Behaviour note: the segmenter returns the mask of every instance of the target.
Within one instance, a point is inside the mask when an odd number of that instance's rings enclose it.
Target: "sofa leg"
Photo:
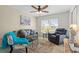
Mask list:
[[[26,53],[28,53],[28,49],[29,48],[25,47],[26,51]]]
[[[10,52],[11,54],[13,50],[13,46],[11,45],[10,45]]]

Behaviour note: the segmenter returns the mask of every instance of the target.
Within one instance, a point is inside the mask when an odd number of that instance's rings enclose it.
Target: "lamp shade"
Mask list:
[[[78,28],[77,24],[71,24],[70,26],[71,34],[74,35],[78,32]]]

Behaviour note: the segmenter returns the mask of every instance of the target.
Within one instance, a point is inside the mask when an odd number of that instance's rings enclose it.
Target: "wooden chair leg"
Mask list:
[[[10,52],[11,54],[13,50],[13,46],[11,45],[10,45]]]
[[[29,48],[25,47],[26,51],[26,53],[28,53],[28,49]]]

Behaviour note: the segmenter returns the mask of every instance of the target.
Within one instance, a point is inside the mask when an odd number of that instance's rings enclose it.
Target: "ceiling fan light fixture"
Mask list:
[[[33,9],[38,10],[36,11],[35,12],[39,14],[45,12],[43,13],[48,13],[48,11],[44,11],[44,9],[45,9],[49,6],[47,5],[46,5],[42,7],[40,6],[42,5],[38,5],[37,7],[33,5],[32,4],[32,8],[35,8]],[[33,12],[34,12],[34,11],[33,11]]]
[[[38,13],[42,13],[42,11],[38,11],[37,13],[40,14]]]
[[[39,13],[42,13],[42,11],[39,11]]]

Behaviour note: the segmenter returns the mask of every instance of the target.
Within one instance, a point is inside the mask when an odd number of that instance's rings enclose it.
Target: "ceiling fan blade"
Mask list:
[[[49,12],[47,11],[41,11],[47,13]]]
[[[36,12],[38,11],[30,11],[31,13]]]
[[[32,5],[33,8],[37,10],[38,10],[38,8]]]
[[[42,8],[40,9],[42,10],[46,9],[48,6],[47,4],[46,6],[45,6]]]

